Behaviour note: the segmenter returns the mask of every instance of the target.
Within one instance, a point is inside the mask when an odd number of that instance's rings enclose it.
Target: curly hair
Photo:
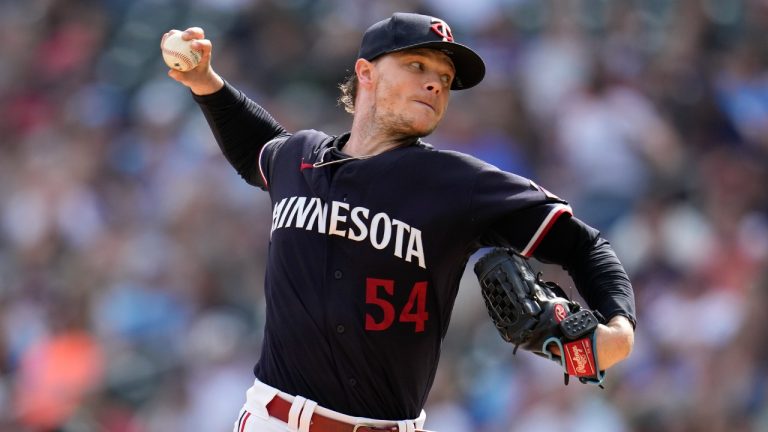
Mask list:
[[[355,100],[357,92],[358,79],[356,74],[352,73],[338,86],[341,93],[338,99],[338,104],[344,106],[345,111],[353,115],[355,111]]]

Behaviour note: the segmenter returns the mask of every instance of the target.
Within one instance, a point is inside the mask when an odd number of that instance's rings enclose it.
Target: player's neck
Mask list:
[[[348,141],[344,146],[342,151],[347,154],[354,157],[360,157],[376,155],[387,151],[397,147],[401,144],[399,141],[386,142],[376,139],[355,139],[355,135],[353,131]]]
[[[396,136],[381,129],[369,126],[374,122],[361,121],[354,119],[349,139],[343,148],[343,152],[354,157],[359,157],[376,155],[412,142],[417,138],[415,137],[398,135]]]

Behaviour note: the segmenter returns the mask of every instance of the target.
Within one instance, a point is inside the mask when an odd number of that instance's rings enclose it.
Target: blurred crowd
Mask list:
[[[0,431],[127,432],[231,430],[258,357],[264,315],[262,283],[271,209],[267,194],[245,184],[223,158],[188,90],[166,76],[159,49],[160,36],[169,29],[202,26],[214,44],[213,65],[220,74],[270,111],[290,131],[309,127],[337,134],[348,130],[351,118],[336,103],[338,84],[351,70],[363,30],[397,10],[427,13],[446,19],[458,41],[478,49],[489,67],[485,82],[471,91],[454,93],[446,120],[428,141],[440,148],[461,150],[531,178],[569,201],[578,217],[603,230],[634,280],[639,323],[632,357],[609,371],[605,390],[574,382],[565,387],[558,366],[522,352],[515,356],[495,332],[483,307],[469,262],[427,409],[427,428],[441,432],[587,431],[592,432],[739,432],[768,430],[768,279],[768,4],[765,0],[471,0],[374,1],[370,0],[0,0]],[[563,270],[540,264],[547,276],[574,290]]]

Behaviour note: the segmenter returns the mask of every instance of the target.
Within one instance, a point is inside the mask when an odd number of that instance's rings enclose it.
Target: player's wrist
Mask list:
[[[595,333],[597,347],[598,359],[601,369],[605,370],[613,366],[628,357],[633,349],[634,341],[634,331],[632,325],[626,317],[620,316],[614,316],[608,323],[599,325]]]
[[[190,83],[188,86],[194,95],[203,96],[209,95],[215,93],[220,90],[224,87],[224,80],[215,72],[211,71],[207,79],[203,80],[198,83]]]

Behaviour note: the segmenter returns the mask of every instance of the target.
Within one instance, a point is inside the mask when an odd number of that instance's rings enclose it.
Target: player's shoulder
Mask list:
[[[441,172],[448,174],[459,181],[471,181],[475,190],[496,190],[500,188],[510,188],[521,191],[529,190],[541,192],[558,200],[561,200],[542,188],[530,179],[520,174],[504,170],[473,155],[454,150],[440,149],[430,146],[419,148],[414,154],[422,156],[415,158],[418,171],[423,173],[430,166],[430,174]]]
[[[415,153],[420,156],[428,160],[432,163],[438,163],[444,165],[448,165],[453,168],[479,172],[484,171],[500,171],[499,168],[472,155],[458,151],[437,148],[430,144],[420,140],[413,146],[417,149]]]
[[[290,152],[305,153],[306,151],[317,152],[319,148],[331,141],[334,137],[324,132],[312,129],[305,129],[290,134],[286,134],[278,137],[268,144],[273,152],[284,149]]]
[[[304,129],[296,132],[289,136],[288,140],[297,144],[312,145],[319,145],[327,140],[333,137],[325,132],[312,129]]]

